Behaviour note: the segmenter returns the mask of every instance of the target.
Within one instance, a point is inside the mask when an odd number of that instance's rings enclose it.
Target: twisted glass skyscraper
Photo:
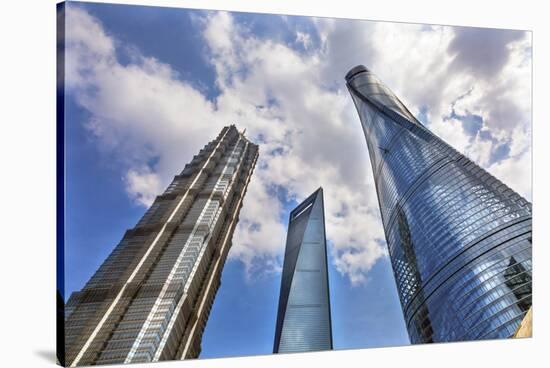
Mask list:
[[[407,328],[412,343],[504,338],[512,336],[531,305],[531,204],[519,195],[429,131],[412,115],[399,99],[364,66],[356,66],[346,74],[347,85],[359,114],[368,147],[386,239]]]
[[[143,362],[176,359],[193,358],[199,355],[202,335],[220,280],[222,269],[226,259],[245,193],[258,156],[258,146],[249,142],[233,125],[223,129],[217,138],[203,148],[155,201],[134,228],[129,230],[81,291],[72,294],[65,307],[65,363],[71,366]]]
[[[316,351],[332,349],[332,335],[329,294],[325,229],[323,195],[323,189],[319,188],[290,213],[282,276],[273,353]]]

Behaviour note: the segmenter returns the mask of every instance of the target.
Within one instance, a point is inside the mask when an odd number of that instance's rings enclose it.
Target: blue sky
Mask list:
[[[223,125],[234,123],[247,130],[249,138],[261,144],[260,159],[246,197],[230,255],[203,339],[202,357],[267,354],[272,348],[287,216],[292,207],[320,185],[324,186],[330,259],[329,272],[335,349],[404,345],[408,342],[385,245],[367,151],[357,115],[342,80],[346,72],[359,62],[369,66],[430,129],[531,200],[530,34],[525,32],[343,20],[86,3],[70,3],[67,12],[66,175],[67,220],[65,265],[66,295],[81,288],[121,238],[125,230],[134,226],[151,202],[204,144],[215,137]]]

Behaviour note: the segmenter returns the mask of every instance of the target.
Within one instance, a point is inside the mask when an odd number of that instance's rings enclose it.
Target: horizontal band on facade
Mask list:
[[[296,308],[300,308],[317,307],[322,307],[323,305],[324,304],[289,304],[288,307]],[[326,304],[324,305],[325,307],[326,305]]]

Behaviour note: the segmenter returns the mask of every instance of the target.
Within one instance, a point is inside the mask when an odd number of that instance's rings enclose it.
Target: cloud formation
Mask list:
[[[465,70],[477,77],[486,78],[491,78],[500,73],[503,67],[508,63],[510,55],[509,48],[510,44],[525,37],[525,33],[522,31],[498,29],[485,29],[481,32],[479,28],[471,27],[456,27],[454,30],[454,36],[448,47],[448,51],[454,58],[451,66],[460,70]]]
[[[242,260],[250,274],[279,271],[286,233],[286,205],[293,200],[300,201],[321,185],[324,189],[327,233],[334,265],[354,284],[365,282],[373,265],[387,254],[368,154],[356,112],[343,82],[344,73],[358,63],[366,64],[401,97],[414,113],[423,114],[430,129],[530,199],[530,65],[524,54],[530,51],[530,39],[523,32],[504,37],[489,35],[484,39],[497,49],[495,59],[482,65],[471,59],[470,39],[473,31],[485,35],[486,30],[456,28],[324,19],[313,19],[310,31],[292,29],[292,22],[284,22],[293,34],[294,44],[286,44],[280,38],[256,35],[247,25],[238,23],[229,12],[204,12],[195,23],[206,44],[205,58],[215,70],[218,95],[211,101],[170,66],[131,47],[122,47],[103,27],[100,22],[78,6],[67,6],[67,90],[93,117],[85,124],[105,155],[119,161],[124,170],[124,185],[131,199],[146,207],[205,143],[214,138],[222,126],[235,122],[240,129],[246,128],[250,139],[260,144],[260,158],[246,195],[230,256]],[[123,65],[117,57],[117,52],[132,51]],[[490,82],[478,76],[490,75]]]

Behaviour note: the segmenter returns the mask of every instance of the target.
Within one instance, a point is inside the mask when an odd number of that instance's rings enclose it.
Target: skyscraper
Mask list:
[[[351,69],[345,77],[348,87],[360,117],[369,152],[385,235],[406,324],[412,343],[504,338],[512,336],[531,305],[531,204],[515,192],[433,134],[414,117],[397,97],[361,64]]]
[[[273,353],[332,350],[332,334],[327,264],[327,256],[324,215],[323,191],[320,187],[290,213],[282,276]]]
[[[81,291],[72,294],[66,305],[65,312],[66,363],[72,366],[115,363],[148,362],[162,360],[191,358],[199,356],[202,335],[215,295],[220,283],[221,272],[229,250],[242,202],[258,156],[258,146],[249,142],[233,125],[223,129],[217,138],[203,148],[155,201],[134,228],[129,230]]]

